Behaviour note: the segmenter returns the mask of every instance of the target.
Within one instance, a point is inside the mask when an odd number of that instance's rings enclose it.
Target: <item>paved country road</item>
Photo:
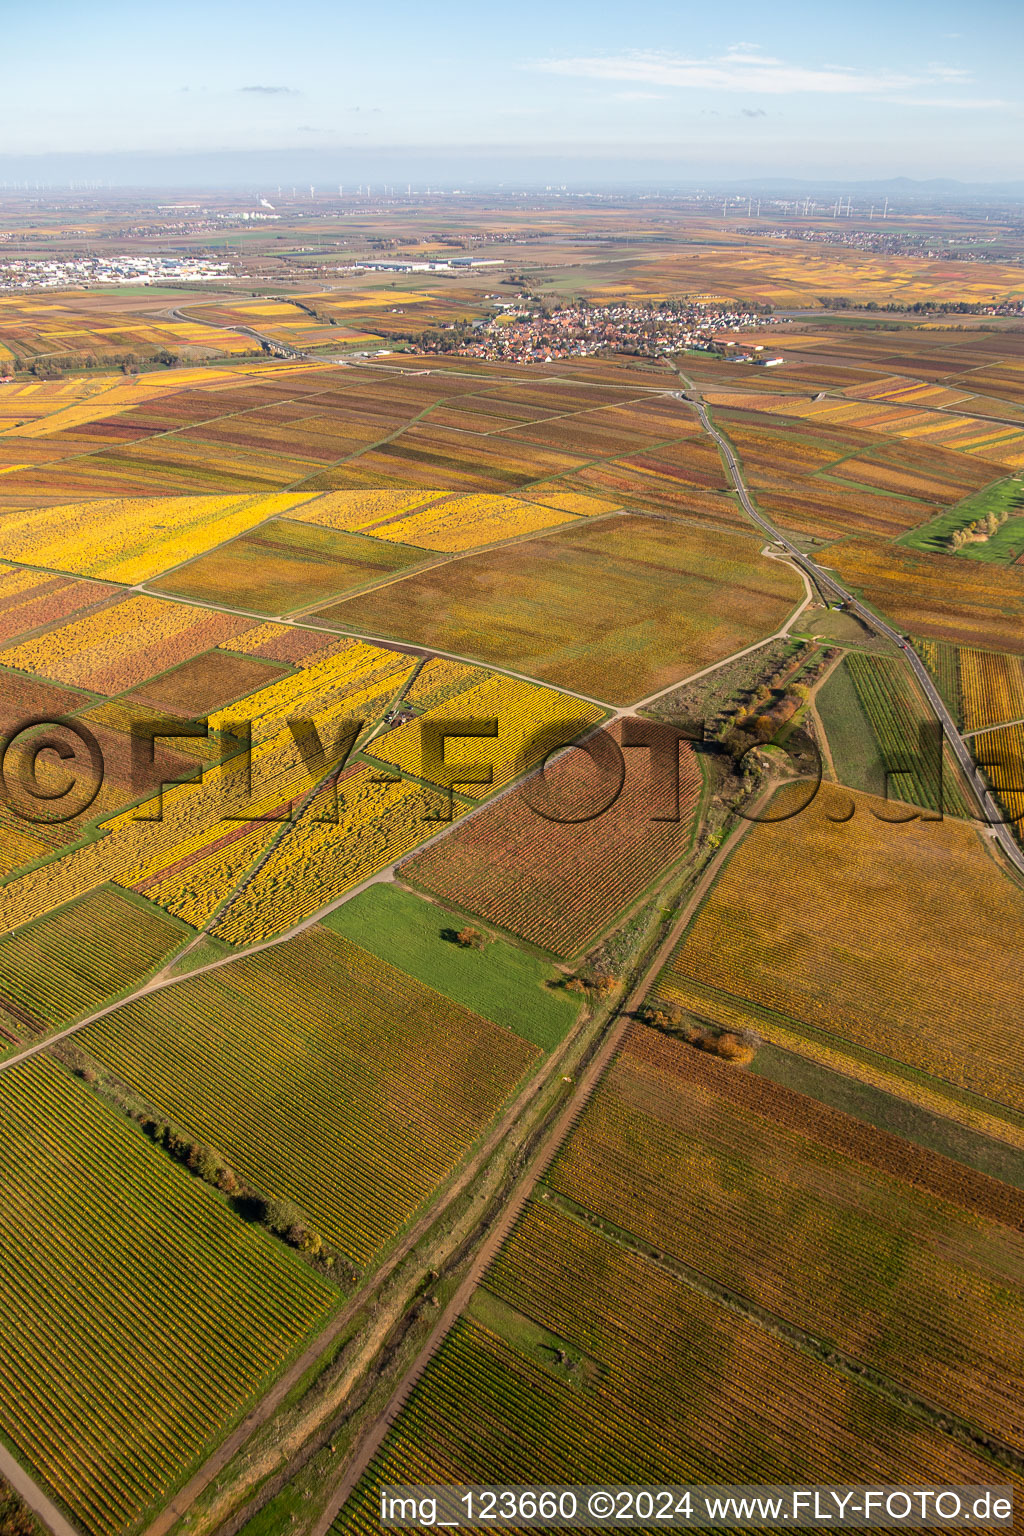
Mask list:
[[[872,629],[897,646],[903,653],[943,728],[944,733],[975,795],[991,834],[1015,869],[1024,876],[1024,856],[975,762],[954,720],[919,656],[903,635],[888,624],[840,584],[838,580],[777,529],[753,505],[734,450],[727,440],[713,425],[699,392],[690,389],[679,392],[677,397],[694,406],[705,430],[721,450],[742,506],[753,522],[786,550],[796,565],[821,585],[830,589]]]

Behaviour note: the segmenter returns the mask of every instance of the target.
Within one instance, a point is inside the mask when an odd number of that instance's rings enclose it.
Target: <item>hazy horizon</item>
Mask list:
[[[871,196],[896,189],[909,195],[1024,197],[1024,177],[987,180],[941,176],[916,178],[895,170],[880,176],[806,175],[787,169],[716,172],[656,155],[615,157],[613,147],[577,154],[492,148],[472,154],[453,146],[394,148],[368,150],[304,151],[287,148],[162,154],[144,151],[101,154],[80,153],[0,156],[0,193],[35,191],[214,192],[308,197],[311,185],[318,200],[370,190],[375,196],[462,192],[475,195],[523,194],[566,191],[578,196],[685,195],[703,191],[714,194],[798,191],[833,195],[840,192]]]
[[[10,13],[4,24],[8,67],[0,110],[0,180],[119,179],[133,165],[150,162],[161,185],[189,179],[181,167],[217,163],[240,153],[269,157],[265,178],[504,180],[516,180],[517,161],[545,168],[524,179],[592,179],[598,167],[609,182],[789,178],[817,181],[947,178],[993,184],[1019,178],[1020,109],[1010,37],[1020,28],[1016,9],[1003,0],[983,0],[968,11],[959,3],[889,5],[869,0],[851,15],[798,3],[770,13],[746,0],[718,14],[647,0],[621,14],[597,14],[573,0],[553,9],[530,0],[511,14],[493,15],[456,0],[441,10],[397,5],[385,13],[306,0],[285,15],[268,0],[252,0],[243,13],[223,0],[181,0],[174,14],[140,11],[126,0],[100,0],[90,8],[56,0],[47,7]]]

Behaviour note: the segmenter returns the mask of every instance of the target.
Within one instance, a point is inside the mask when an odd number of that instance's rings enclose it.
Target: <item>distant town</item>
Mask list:
[[[0,263],[0,291],[48,288],[67,288],[92,284],[149,285],[172,281],[210,281],[236,275],[228,262],[207,257],[187,257],[125,255],[121,256],[87,256],[51,259],[13,259]]]
[[[488,319],[456,323],[407,339],[414,351],[452,353],[497,361],[531,363],[590,356],[608,349],[656,358],[688,349],[715,352],[745,362],[767,366],[781,363],[761,342],[745,344],[728,339],[728,334],[780,323],[760,307],[729,309],[714,301],[696,299],[654,304],[593,305],[582,301],[554,309],[504,303],[500,313]]]

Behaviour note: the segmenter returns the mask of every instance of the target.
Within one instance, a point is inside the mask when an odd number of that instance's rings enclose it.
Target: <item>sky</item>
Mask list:
[[[110,165],[115,156],[173,157],[286,151],[267,160],[277,174],[360,177],[360,166],[421,181],[421,173],[482,178],[538,167],[607,167],[609,179],[647,167],[652,179],[786,176],[800,178],[948,177],[970,181],[1020,180],[1023,118],[1018,93],[1024,26],[1016,0],[860,0],[857,5],[639,0],[611,7],[598,0],[526,0],[499,8],[471,0],[363,0],[179,0],[159,6],[128,0],[40,0],[28,7],[2,0],[4,84],[0,97],[0,178],[65,164]]]

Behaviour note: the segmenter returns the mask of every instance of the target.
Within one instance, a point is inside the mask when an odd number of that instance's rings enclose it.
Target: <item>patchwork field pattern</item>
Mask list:
[[[226,605],[271,614],[301,610],[345,592],[393,577],[403,567],[424,561],[426,552],[401,544],[286,519],[275,519],[199,557],[156,581],[153,589],[197,602]]]
[[[80,502],[6,514],[0,529],[0,546],[8,559],[128,584],[140,582],[236,536],[268,518],[299,508],[310,498],[300,495],[222,497],[218,496],[119,498]]]
[[[841,532],[889,537],[904,534],[972,494],[998,476],[1002,467],[955,452],[953,446],[886,436],[869,414],[860,419],[855,412],[869,412],[869,406],[845,407],[852,414],[843,418],[832,413],[810,417],[799,408],[817,405],[797,396],[714,394],[717,421],[731,439],[762,507],[786,527],[827,537]]]
[[[419,706],[425,711],[437,708],[476,685],[482,683],[491,675],[484,669],[443,657],[432,657],[424,662],[409,684],[405,697],[409,704]]]
[[[325,621],[511,667],[600,700],[631,703],[777,629],[800,598],[803,585],[789,568],[759,556],[760,542],[744,532],[630,516],[592,522],[553,533],[529,544],[490,551],[409,576],[387,587],[320,610]]]
[[[48,573],[4,565],[0,569],[0,641],[6,641],[26,632],[65,621],[83,610],[99,606],[117,592],[117,587],[91,582],[70,580]]]
[[[791,396],[768,398],[762,393],[751,395],[733,393],[709,395],[712,404],[782,415],[818,423],[904,439],[918,445],[957,450],[998,467],[1024,468],[1024,431],[1002,423],[985,423],[947,409],[937,410],[930,402],[927,410],[915,408],[922,399],[919,387],[915,393],[908,393],[903,403],[896,404],[890,394],[885,402],[875,397],[877,403],[829,398],[821,401]],[[996,477],[996,473],[986,471],[988,480]]]
[[[326,312],[320,317],[322,306],[318,296],[292,301],[269,298],[238,302],[226,294],[220,302],[189,304],[188,309],[205,328],[212,323],[219,327],[243,326],[251,328],[285,345],[300,349],[323,348],[339,349],[369,342],[377,344],[377,338],[364,332],[340,325]],[[210,334],[217,336],[231,333],[214,330]]]
[[[0,732],[65,715],[94,733],[106,762],[98,798],[68,822],[26,823],[0,794],[0,1199],[3,1203],[0,1436],[88,1536],[138,1536],[158,1512],[201,1526],[247,1519],[241,1503],[171,1508],[172,1496],[344,1302],[331,1273],[352,1293],[448,1194],[398,1347],[408,1352],[444,1297],[472,1192],[460,1175],[500,1115],[571,1105],[573,1124],[448,1338],[429,1362],[334,1532],[377,1532],[379,1482],[843,1482],[1024,1483],[984,1454],[986,1436],[1024,1456],[1024,1191],[974,1170],[1016,1170],[1024,1153],[1024,1072],[1017,1033],[1024,897],[976,826],[947,763],[942,818],[938,762],[902,772],[929,712],[906,666],[766,549],[688,395],[691,377],[732,441],[760,506],[915,639],[1009,810],[1023,816],[1024,618],[1024,568],[1015,543],[951,560],[947,520],[977,515],[1024,467],[1024,371],[1016,322],[798,314],[803,305],[1024,296],[1020,263],[899,257],[825,243],[772,241],[739,207],[697,216],[678,249],[664,207],[646,201],[628,241],[617,206],[536,202],[488,211],[453,201],[423,249],[497,251],[501,266],[431,275],[347,271],[358,252],[412,249],[416,203],[373,210],[308,220],[223,230],[251,277],[195,290],[0,294],[0,429]],[[623,747],[624,777],[566,740],[624,738],[667,691],[751,705],[833,667],[814,703],[844,780],[835,722],[856,719],[873,772],[823,787],[807,811],[748,831],[709,865],[733,827],[726,756],[673,742],[678,780],[652,746]],[[712,354],[575,356],[521,365],[457,353],[406,354],[407,340],[531,294],[556,298],[751,297],[787,307],[786,323],[742,328],[784,356],[784,368],[735,367]],[[630,993],[659,956],[650,1001],[769,1041],[745,1072],[632,1020],[595,1087],[579,1077],[606,1022],[604,980]],[[309,1382],[338,1415],[350,1330],[286,1397],[277,1433],[220,1471],[273,1500],[265,1449],[295,1450]],[[313,1230],[305,1257],[254,1221],[261,1200],[291,1202]],[[906,1100],[946,1120],[933,1138],[964,1164],[872,1126],[868,1111],[910,1135]],[[125,213],[75,199],[76,239],[108,238]],[[274,1531],[324,1471],[302,1473],[251,1525]],[[360,358],[254,357],[260,330],[292,347],[366,350]],[[330,291],[270,298],[289,265],[332,275]],[[141,1129],[149,1116],[197,1143],[186,1168]],[[165,727],[144,778],[132,766],[132,723]],[[390,1336],[365,1381],[389,1394]],[[787,1073],[864,1121],[779,1086]],[[888,805],[867,796],[875,766],[894,774]],[[685,909],[687,927],[664,966],[658,942]],[[67,764],[41,752],[40,786],[54,787]],[[453,730],[439,761],[422,750],[435,724]],[[226,1164],[216,1189],[198,1166],[205,1146]],[[33,242],[57,227],[31,197]],[[519,1119],[527,1163],[545,1130]],[[84,1018],[72,1051],[47,1037]],[[792,784],[769,803],[794,809]]]
[[[438,552],[457,552],[517,537],[573,521],[577,516],[600,515],[616,510],[615,505],[584,495],[557,492],[540,499],[482,494],[458,496],[442,491],[352,491],[330,492],[288,516],[332,527],[370,534],[376,538],[399,542]]]
[[[933,640],[916,640],[915,647],[928,669],[940,693],[958,726],[964,728],[964,713],[961,686],[961,670],[959,660],[959,647],[951,643]]]
[[[350,647],[352,643],[348,637],[332,638],[313,629],[293,627],[287,624],[270,621],[254,624],[252,628],[221,643],[220,648],[233,652],[288,663],[298,668],[304,668]]]
[[[291,805],[306,798],[337,761],[304,754],[288,719],[308,719],[327,751],[347,729],[346,720],[361,720],[371,730],[403,687],[414,665],[409,656],[347,639],[330,644],[328,654],[247,699],[244,714],[252,729],[251,782],[240,756],[236,705],[209,718],[210,733],[223,750],[223,762],[207,765],[202,783],[171,788],[105,820],[105,837],[70,848],[60,859],[13,877],[4,887],[5,920],[11,929],[110,880],[128,888],[162,880],[205,858],[219,840],[247,825],[253,830],[264,825],[286,834]],[[353,849],[334,825],[329,827],[338,856]],[[368,842],[354,846],[373,863]],[[200,903],[211,900],[210,892],[201,892]],[[145,598],[161,608],[176,606]]]
[[[557,1211],[532,1203],[485,1279],[486,1290],[505,1305],[506,1328],[467,1317],[458,1322],[428,1367],[358,1489],[333,1528],[334,1536],[378,1531],[380,1483],[483,1482],[501,1465],[509,1482],[551,1487],[561,1480],[628,1484],[805,1482],[813,1475],[851,1484],[869,1465],[880,1482],[899,1483],[911,1475],[953,1483],[984,1479],[989,1464],[916,1416],[844,1377],[683,1283],[660,1265],[611,1242]],[[552,1367],[558,1349],[579,1363],[571,1384]],[[686,1362],[686,1391],[679,1391],[679,1361]]]
[[[829,549],[828,560],[845,584],[860,590],[867,601],[900,627],[922,637],[1024,655],[1024,567],[1005,569],[981,563],[962,561],[868,539],[852,539]]]
[[[156,672],[164,671],[249,628],[252,620],[141,594],[130,597],[43,634],[0,650],[0,662],[9,667],[75,686],[84,686],[98,693],[115,694],[139,684]]]
[[[439,484],[451,491],[506,493],[543,482],[545,491],[586,493],[587,488],[550,482],[600,457],[624,456],[660,439],[692,438],[692,469],[679,471],[679,485],[725,487],[717,456],[674,401],[663,407],[667,381],[649,370],[640,382],[656,416],[617,408],[637,399],[637,384],[624,389],[607,367],[586,391],[554,372],[543,387],[527,376],[517,385],[497,380],[485,396],[486,379],[435,368],[426,373],[321,368],[301,362],[150,373],[82,398],[56,395],[37,417],[0,435],[0,502],[22,511],[27,502],[65,502],[83,498],[266,494],[276,492],[399,491],[433,501]],[[600,422],[599,439],[558,426],[553,447],[516,430],[525,424],[586,416]],[[483,432],[445,426],[444,410],[471,394],[473,414],[490,418]],[[575,515],[592,509],[585,505],[558,509]]]
[[[387,1242],[447,1175],[540,1052],[509,1030],[481,1018],[337,935],[317,926],[285,948],[275,948],[124,1007],[84,1032],[81,1043],[160,1110],[217,1148],[264,1195],[291,1198],[326,1237],[361,1265]]]
[[[553,1190],[678,1259],[711,1280],[877,1369],[903,1387],[937,1402],[1013,1446],[1024,1446],[1024,1367],[1017,1344],[1024,1315],[1024,1195],[988,1178],[763,1080],[751,1077],[642,1026],[637,1026],[547,1179]],[[950,1294],[951,1266],[960,1294]]]
[[[15,1450],[91,1534],[117,1536],[166,1496],[207,1440],[246,1405],[338,1298],[331,1287],[258,1227],[240,1222],[214,1192],[154,1149],[131,1123],[112,1113],[53,1061],[42,1056],[0,1075],[0,1190],[7,1218],[2,1259],[6,1322],[0,1352],[0,1428]]]
[[[161,313],[167,302],[137,291],[128,297],[102,293],[71,293],[27,292],[0,295],[0,344],[10,356],[27,363],[40,359],[88,356],[109,363],[128,354],[146,358],[170,349],[195,358],[212,355],[258,353],[260,345],[252,338],[217,330],[186,320],[169,319]]]

